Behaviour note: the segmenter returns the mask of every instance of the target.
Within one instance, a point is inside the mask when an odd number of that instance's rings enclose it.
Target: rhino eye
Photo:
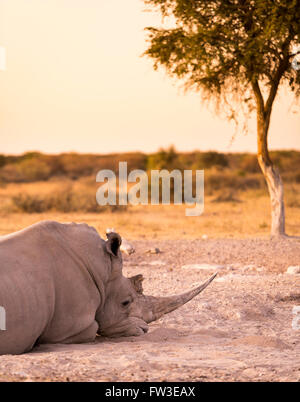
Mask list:
[[[126,307],[127,306],[130,304],[130,300],[124,300],[126,301],[122,302],[122,306]]]

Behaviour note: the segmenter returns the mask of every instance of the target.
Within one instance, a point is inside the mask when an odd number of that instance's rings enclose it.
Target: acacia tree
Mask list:
[[[300,0],[144,0],[145,4],[161,12],[163,17],[170,17],[173,24],[171,28],[147,28],[149,47],[144,54],[153,59],[155,69],[162,65],[170,75],[183,80],[186,88],[199,90],[206,98],[216,100],[218,104],[226,105],[232,117],[241,112],[248,117],[255,109],[257,122],[257,153],[258,161],[267,183],[271,201],[271,213],[272,219],[271,236],[285,235],[285,219],[283,189],[282,181],[278,170],[271,161],[268,149],[268,132],[273,104],[280,85],[287,85],[297,98],[300,93],[300,72],[294,56],[298,53],[294,48],[300,41]]]

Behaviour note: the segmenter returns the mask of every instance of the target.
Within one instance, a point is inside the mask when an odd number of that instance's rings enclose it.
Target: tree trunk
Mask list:
[[[258,146],[257,155],[259,164],[266,180],[270,196],[271,204],[271,236],[285,236],[285,218],[284,197],[283,184],[278,169],[273,164],[269,156],[267,139],[270,117],[270,111],[266,116],[265,112],[258,111],[257,116],[257,140]]]

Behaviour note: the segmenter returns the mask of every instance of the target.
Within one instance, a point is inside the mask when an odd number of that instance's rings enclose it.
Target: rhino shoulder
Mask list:
[[[99,234],[97,230],[93,227],[85,223],[77,223],[73,222],[67,223],[61,223],[53,221],[44,221],[43,225],[48,231],[56,237],[56,234],[60,234],[66,239],[73,241],[80,241],[84,243],[96,244],[98,245],[104,241]]]
[[[73,222],[61,223],[56,221],[50,220],[43,220],[32,226],[40,227],[50,231],[61,230],[66,230],[91,233],[99,235],[96,229],[93,227],[85,223],[79,223]]]

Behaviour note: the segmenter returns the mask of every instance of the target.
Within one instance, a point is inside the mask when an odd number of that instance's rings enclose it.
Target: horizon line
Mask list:
[[[100,152],[82,152],[74,150],[57,152],[48,152],[36,150],[31,150],[25,151],[21,153],[4,153],[0,152],[0,155],[7,157],[18,157],[33,153],[50,156],[57,156],[65,154],[90,155],[99,156],[119,155],[126,154],[141,154],[148,155],[155,154],[161,151],[169,151],[172,147],[176,153],[180,154],[203,153],[213,152],[221,154],[252,154],[257,155],[257,152],[251,151],[219,151],[215,149],[204,150],[196,149],[189,151],[183,151],[173,146],[169,146],[167,147],[160,147],[155,151],[151,152],[147,152],[139,150],[125,151],[119,151],[99,153]],[[278,148],[276,149],[269,149],[269,153],[276,152],[300,152],[300,149],[292,148]]]

